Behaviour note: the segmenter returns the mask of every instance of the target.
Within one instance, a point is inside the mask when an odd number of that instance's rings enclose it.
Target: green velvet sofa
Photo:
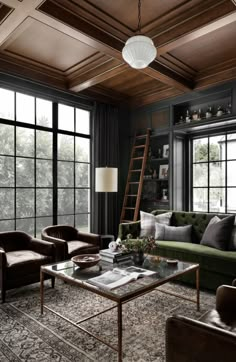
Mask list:
[[[221,214],[185,212],[173,211],[170,225],[177,226],[192,225],[192,238],[191,243],[175,241],[165,241],[157,240],[158,245],[155,254],[165,257],[177,259],[184,261],[199,263],[200,267],[200,287],[215,290],[219,286],[223,284],[231,284],[236,275],[236,251],[222,251],[208,246],[200,245],[200,241],[205,230],[211,218],[216,215],[220,218],[222,218],[229,215]],[[118,237],[122,240],[126,239],[128,234],[132,234],[133,238],[139,237],[140,231],[140,221],[125,223],[119,224],[119,233]],[[181,281],[192,284],[195,284],[195,276],[194,273],[181,277]],[[155,215],[166,212],[168,210],[156,210],[151,213]]]

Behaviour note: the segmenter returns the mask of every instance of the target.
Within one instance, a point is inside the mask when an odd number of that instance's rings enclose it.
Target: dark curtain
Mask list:
[[[96,167],[118,167],[118,181],[119,179],[119,142],[118,109],[114,106],[96,103],[93,122],[93,139],[94,173]],[[105,193],[95,192],[95,184],[93,181],[93,200],[92,205],[93,209],[92,212],[93,216],[92,225],[93,232],[105,235],[106,232],[117,237],[118,227],[120,214],[118,199],[118,193],[107,193],[107,197],[108,201],[107,205],[108,209],[107,216],[108,220],[105,220]],[[107,221],[107,231],[105,227]],[[119,189],[119,180],[118,182],[118,191]],[[94,176],[93,179],[95,181]]]

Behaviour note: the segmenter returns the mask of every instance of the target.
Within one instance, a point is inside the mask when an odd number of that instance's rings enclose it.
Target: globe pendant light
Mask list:
[[[149,38],[143,35],[135,35],[127,40],[122,52],[123,59],[133,68],[137,69],[141,69],[145,68],[155,59],[157,52],[152,39]],[[138,33],[141,34],[141,0],[138,0]]]

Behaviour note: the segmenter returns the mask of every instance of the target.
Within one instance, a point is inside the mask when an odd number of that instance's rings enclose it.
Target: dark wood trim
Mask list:
[[[114,59],[112,59],[99,66],[98,66],[90,71],[75,77],[74,79],[69,82],[69,84],[68,88],[71,90],[78,92],[85,89],[102,82],[117,75],[117,74],[121,74],[123,72],[128,68],[128,64],[120,64],[120,62]]]
[[[208,34],[209,33],[217,30],[236,21],[236,12],[232,12],[232,13],[222,16],[218,19],[204,26],[198,28],[181,36],[182,37],[177,37],[164,45],[160,47],[158,47],[158,55],[161,55],[171,51],[177,48]]]

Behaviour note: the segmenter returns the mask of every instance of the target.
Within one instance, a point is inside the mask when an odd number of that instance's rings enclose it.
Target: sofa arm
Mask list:
[[[4,269],[6,266],[6,255],[5,251],[1,246],[0,249],[0,269]]]
[[[198,362],[235,362],[236,344],[236,335],[232,333],[216,327],[188,318],[180,316],[174,316],[167,319],[166,324],[166,362],[187,362],[191,361]]]
[[[90,233],[82,232],[78,231],[77,236],[78,240],[86,242],[97,246],[101,247],[101,238],[99,234]]]
[[[231,311],[235,313],[236,299],[236,287],[227,285],[223,285],[219,287],[218,286],[216,293],[216,309],[218,312],[223,311]]]
[[[65,258],[68,252],[68,248],[67,243],[65,240],[49,236],[42,232],[41,236],[43,240],[47,241],[54,244],[56,249],[55,256],[56,261],[66,260],[65,259]]]
[[[53,261],[55,258],[55,246],[53,243],[35,238],[32,238],[29,245],[30,245],[31,250],[32,250],[40,254],[53,257]]]
[[[140,220],[138,221],[127,223],[123,223],[119,224],[118,237],[119,238],[122,240],[124,240],[126,239],[128,234],[131,234],[133,239],[139,237],[140,233],[141,225]]]

